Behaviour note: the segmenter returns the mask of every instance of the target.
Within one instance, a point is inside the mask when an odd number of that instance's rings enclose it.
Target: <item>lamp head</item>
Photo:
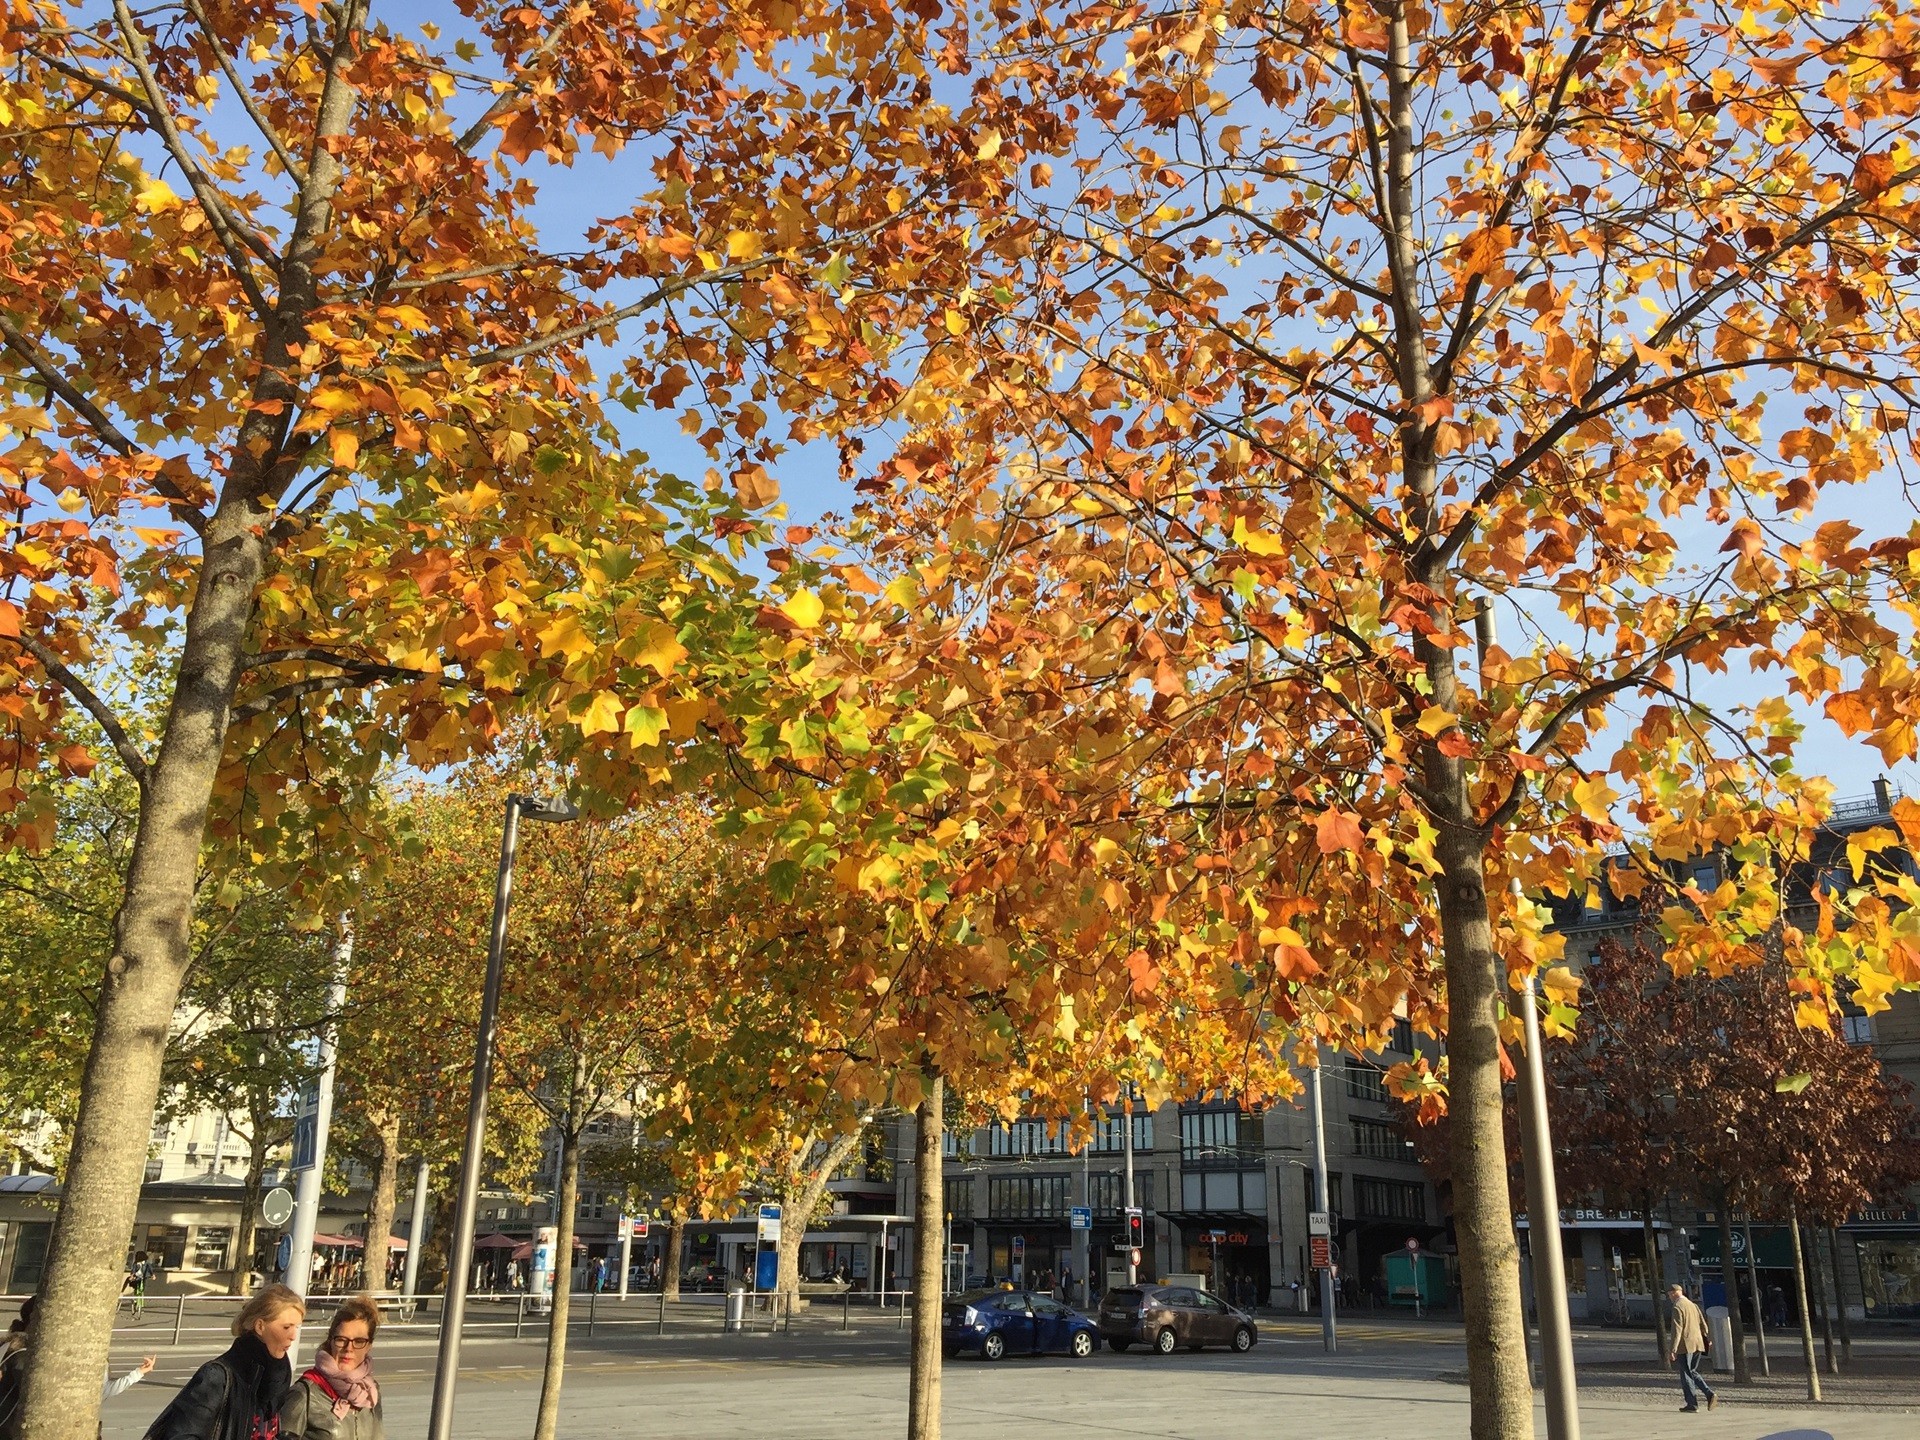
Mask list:
[[[530,820],[552,823],[563,823],[577,819],[581,812],[577,804],[563,793],[550,796],[531,796],[517,795],[513,797],[523,817]]]

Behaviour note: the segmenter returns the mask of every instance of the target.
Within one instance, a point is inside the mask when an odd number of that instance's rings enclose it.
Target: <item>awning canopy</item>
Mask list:
[[[474,1241],[474,1249],[481,1250],[513,1249],[522,1242],[497,1232],[481,1237]]]

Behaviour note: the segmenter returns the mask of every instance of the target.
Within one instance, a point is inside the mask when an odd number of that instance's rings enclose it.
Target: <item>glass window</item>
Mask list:
[[[1111,1113],[1096,1120],[1091,1146],[1095,1153],[1123,1153],[1125,1149],[1125,1119],[1123,1114]],[[1137,1110],[1133,1116],[1133,1146],[1136,1152],[1153,1150],[1152,1114]]]
[[[1210,1109],[1197,1111],[1183,1111],[1180,1118],[1183,1158],[1199,1158],[1201,1152],[1237,1151],[1239,1140],[1239,1111],[1231,1109]]]
[[[944,1181],[944,1194],[946,1213],[957,1218],[972,1218],[974,1211],[974,1200],[975,1182],[972,1176],[946,1177]]]
[[[1357,1176],[1354,1181],[1354,1195],[1356,1212],[1363,1217],[1425,1222],[1424,1187],[1416,1182],[1400,1182]]]
[[[1410,1019],[1395,1018],[1388,1044],[1390,1050],[1409,1055],[1414,1054],[1414,1034]]]
[[[1047,1296],[1033,1293],[1030,1298],[1033,1314],[1044,1316],[1056,1316],[1070,1313],[1067,1307]]]
[[[989,1215],[995,1218],[1018,1219],[1059,1218],[1068,1212],[1069,1176],[994,1176],[989,1179]]]
[[[1869,1015],[1843,1015],[1843,1033],[1848,1044],[1862,1045],[1872,1044],[1873,1040],[1872,1020]]]
[[[1396,1125],[1374,1120],[1354,1119],[1349,1122],[1354,1154],[1362,1157],[1385,1160],[1409,1160],[1413,1158],[1410,1146]]]
[[[1383,1072],[1375,1066],[1351,1061],[1346,1067],[1346,1089],[1348,1097],[1384,1103],[1389,1097],[1385,1085]]]
[[[13,1259],[10,1288],[15,1293],[30,1293],[38,1289],[42,1277],[52,1228],[50,1222],[21,1222]]]
[[[1869,1317],[1875,1319],[1920,1319],[1920,1240],[1891,1239],[1855,1239],[1864,1302]],[[19,1288],[17,1274],[15,1288]]]
[[[217,1270],[226,1268],[231,1237],[231,1227],[219,1226],[199,1226],[194,1239],[194,1267],[204,1270]]]

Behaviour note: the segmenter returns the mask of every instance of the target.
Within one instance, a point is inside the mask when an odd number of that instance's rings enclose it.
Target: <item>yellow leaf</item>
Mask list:
[[[72,487],[67,487],[61,491],[55,501],[62,510],[70,514],[77,513],[85,507],[86,503],[85,499],[78,490]]]
[[[135,198],[137,207],[149,214],[181,207],[182,202],[179,197],[164,180],[152,178],[138,191]]]
[[[996,129],[990,129],[984,132],[976,151],[976,159],[982,162],[991,161],[999,152],[1003,143],[1001,133]]]
[[[1281,538],[1263,531],[1247,529],[1244,518],[1236,519],[1232,537],[1235,544],[1250,554],[1258,556],[1280,555],[1284,549],[1284,542]]]
[[[665,621],[649,620],[642,623],[620,647],[621,653],[638,664],[649,666],[662,678],[668,678],[676,667],[687,658],[688,651],[677,639],[675,628]]]
[[[582,734],[615,733],[620,729],[620,718],[624,707],[622,701],[610,691],[601,691],[594,694],[579,722]]]
[[[1608,785],[1601,775],[1575,783],[1572,792],[1573,799],[1580,810],[1587,818],[1603,823],[1610,822],[1610,807],[1619,796]]]
[[[1556,966],[1545,971],[1541,977],[1542,986],[1552,1003],[1571,1006],[1577,1003],[1583,980],[1565,966]]]
[[[1438,706],[1432,706],[1422,712],[1416,723],[1418,729],[1431,738],[1436,738],[1456,723],[1457,717],[1454,713]]]
[[[667,727],[667,714],[657,707],[635,705],[626,711],[624,728],[634,749],[657,745],[661,734]]]
[[[727,253],[730,260],[743,261],[757,259],[765,252],[762,237],[755,231],[734,231],[729,234],[727,242]]]
[[[538,634],[542,655],[563,654],[569,659],[592,652],[594,643],[582,630],[575,615],[564,614]]]
[[[350,469],[356,464],[360,446],[359,437],[352,431],[336,429],[329,432],[328,440],[333,465],[341,469]]]
[[[783,614],[801,629],[812,629],[818,625],[824,612],[824,606],[821,600],[810,591],[802,590],[795,593],[780,607]]]

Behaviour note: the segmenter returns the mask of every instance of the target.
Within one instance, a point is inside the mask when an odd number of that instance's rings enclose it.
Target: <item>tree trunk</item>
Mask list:
[[[1657,1352],[1660,1363],[1664,1365],[1669,1352],[1667,1320],[1662,1298],[1665,1292],[1659,1261],[1650,1198],[1643,1195],[1641,1199],[1641,1215],[1646,1269],[1652,1302]]]
[[[377,1159],[367,1214],[367,1228],[364,1253],[362,1288],[374,1292],[386,1291],[390,1252],[390,1240],[397,1202],[398,1179],[401,1160],[399,1111],[395,1110],[373,1114]],[[411,1236],[408,1244],[418,1243]]]
[[[249,1143],[249,1162],[242,1193],[242,1208],[236,1227],[229,1295],[243,1296],[251,1293],[251,1268],[268,1148],[267,1121],[272,1117],[253,1114]]]
[[[913,1280],[908,1440],[941,1440],[941,1371],[942,1263],[944,1259],[943,1172],[942,1167],[943,1081],[936,1073],[927,1077],[927,1090],[916,1112]]]
[[[1820,1316],[1822,1335],[1824,1368],[1828,1374],[1838,1374],[1838,1367],[1835,1352],[1833,1326],[1826,1284],[1822,1274],[1817,1233],[1809,1227],[1807,1254],[1807,1263]]]
[[[666,1238],[662,1256],[661,1281],[663,1296],[666,1301],[673,1302],[680,1300],[684,1248],[688,1222],[683,1210],[676,1208],[669,1214]]]
[[[577,1107],[570,1104],[562,1130],[557,1201],[554,1284],[544,1371],[533,1440],[555,1440],[566,1352],[572,1288],[574,1224],[578,1201],[579,1134],[582,1121],[576,1119]],[[584,1056],[576,1059],[572,1093],[578,1096],[585,1072]]]
[[[1842,1364],[1851,1364],[1851,1346],[1850,1327],[1841,1270],[1839,1231],[1830,1227],[1827,1231],[1828,1245],[1834,1292],[1834,1304],[1840,1333]]]
[[[776,1291],[790,1307],[799,1305],[799,1256],[812,1215],[834,1174],[846,1160],[860,1140],[863,1128],[856,1127],[853,1131],[835,1138],[815,1162],[813,1155],[818,1146],[810,1144],[797,1163],[784,1201],[780,1240],[777,1246],[777,1270]]]
[[[1484,885],[1483,842],[1476,832],[1451,824],[1442,831],[1440,897],[1448,1003],[1450,1154],[1455,1227],[1458,1242],[1473,1440],[1529,1440],[1533,1433],[1533,1398],[1518,1274],[1518,1249],[1512,1222],[1505,1143],[1498,1029],[1503,968],[1494,952]],[[1429,785],[1437,778],[1450,782],[1465,810],[1464,780],[1455,761],[1443,759],[1429,769]]]
[[[1789,1198],[1788,1221],[1793,1252],[1803,1358],[1805,1367],[1808,1398],[1816,1402],[1822,1400],[1821,1385],[1816,1360],[1807,1283],[1807,1275],[1796,1202]]]
[[[1741,1315],[1738,1276],[1733,1257],[1732,1229],[1728,1194],[1723,1188],[1717,1212],[1722,1261],[1721,1270],[1729,1313],[1734,1381],[1738,1384],[1750,1384],[1752,1379],[1745,1345],[1745,1329]]]

